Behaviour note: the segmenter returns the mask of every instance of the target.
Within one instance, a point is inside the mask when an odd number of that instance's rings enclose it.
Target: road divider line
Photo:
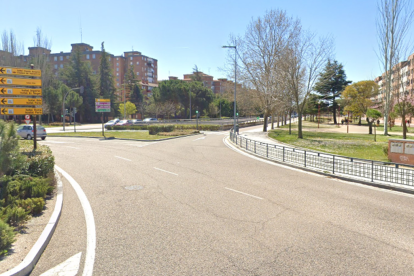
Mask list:
[[[193,140],[194,141],[205,139],[205,137],[203,137]]]
[[[121,157],[117,156],[114,157],[128,161],[132,161],[132,160]]]
[[[92,209],[88,200],[80,185],[66,172],[62,169],[56,165],[55,166],[56,170],[60,172],[69,182],[72,186],[76,193],[81,203],[84,213],[86,223],[87,233],[87,243],[84,268],[82,276],[92,276],[93,272],[93,268],[95,259],[96,239],[96,232],[94,218],[93,214]]]
[[[154,167],[154,169],[158,170],[171,174],[178,176],[178,174],[167,171],[159,168]]]
[[[81,149],[77,147],[66,146],[68,148],[77,149]]]
[[[246,193],[239,191],[229,188],[225,187],[225,189],[238,193],[248,196],[262,200],[263,200],[263,198],[256,196]]]

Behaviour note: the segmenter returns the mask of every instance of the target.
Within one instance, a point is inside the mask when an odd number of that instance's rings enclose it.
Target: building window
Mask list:
[[[130,62],[130,65],[133,65],[133,62]]]
[[[63,61],[63,56],[60,56],[60,60]]]
[[[95,53],[94,55],[93,53],[92,58],[95,59],[96,57]]]
[[[137,72],[138,77],[139,76],[139,72]]]
[[[117,86],[119,86],[119,83],[117,83]]]
[[[90,58],[88,53],[86,56],[86,59],[89,59]]]
[[[139,65],[139,62],[136,62],[137,65]]]
[[[58,69],[58,65],[56,63],[54,66],[55,69]]]
[[[119,71],[119,68],[117,68],[116,71]]]
[[[119,58],[116,58],[116,60],[119,60]]]
[[[60,64],[60,68],[63,68],[63,64]]]
[[[109,57],[109,61],[111,61],[111,57]]]
[[[119,73],[116,73],[117,76],[119,76]]]
[[[57,61],[57,57],[55,55],[54,60],[55,61]]]
[[[130,60],[133,60],[133,57],[130,57]]]

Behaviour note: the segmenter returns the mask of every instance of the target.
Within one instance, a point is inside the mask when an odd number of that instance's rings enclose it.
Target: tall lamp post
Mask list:
[[[236,75],[237,71],[237,47],[235,46],[222,46],[222,48],[233,48],[235,51],[235,73],[235,79],[234,96],[234,123],[233,132],[237,131],[236,130],[236,91],[237,77],[236,79],[237,73]]]

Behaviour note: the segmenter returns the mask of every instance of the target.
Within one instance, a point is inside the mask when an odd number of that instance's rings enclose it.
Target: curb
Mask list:
[[[160,139],[156,140],[148,140],[138,139],[118,138],[110,137],[104,138],[101,136],[97,137],[91,136],[50,136],[47,137],[60,138],[60,137],[67,138],[92,138],[102,140],[122,140],[133,141],[152,142],[156,142],[170,140],[175,139],[188,137],[197,135],[204,134],[201,132],[199,133],[192,134],[186,135],[173,137]]]
[[[55,169],[55,174],[57,181],[57,198],[54,210],[48,223],[40,236],[32,248],[22,262],[18,265],[12,269],[4,273],[0,274],[0,276],[19,276],[28,275],[32,271],[36,264],[49,242],[52,237],[55,230],[58,222],[60,218],[63,202],[63,187],[62,182],[59,175]]]

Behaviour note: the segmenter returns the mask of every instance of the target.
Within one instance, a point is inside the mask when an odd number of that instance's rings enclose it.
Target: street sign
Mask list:
[[[36,96],[42,96],[42,89],[38,89],[20,88],[8,88],[0,87],[0,96],[3,95],[11,96],[12,95],[17,95]]]
[[[95,99],[95,111],[98,112],[110,112],[111,110],[110,99]]]
[[[4,107],[0,108],[0,115],[23,115],[27,114],[34,115],[41,115],[43,114],[42,110],[43,112],[42,108],[2,108]]]
[[[35,70],[20,68],[4,67],[0,67],[0,74],[15,75],[26,76],[37,77],[41,77],[41,70]]]
[[[30,120],[30,115],[25,115],[25,120]]]
[[[30,119],[28,120],[24,120],[26,124],[30,124],[31,120]]]
[[[0,105],[34,105],[34,106],[38,105],[42,105],[42,99],[40,98],[0,98]]]
[[[41,79],[31,79],[17,78],[1,77],[0,80],[0,85],[13,85],[32,86],[41,86]]]

